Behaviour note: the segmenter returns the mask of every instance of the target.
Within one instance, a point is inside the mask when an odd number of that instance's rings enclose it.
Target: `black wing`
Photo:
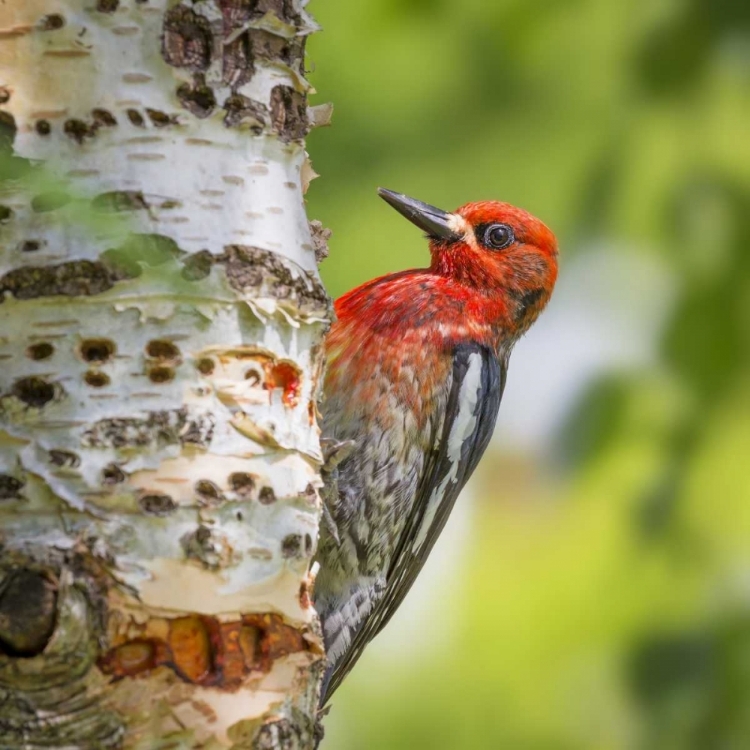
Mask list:
[[[417,494],[387,574],[382,594],[352,641],[347,652],[325,678],[321,702],[323,706],[341,683],[372,638],[386,625],[409,591],[443,528],[461,490],[476,467],[492,436],[506,380],[507,360],[499,362],[492,351],[475,344],[458,345],[453,354],[452,377],[444,421],[439,429],[418,488]]]

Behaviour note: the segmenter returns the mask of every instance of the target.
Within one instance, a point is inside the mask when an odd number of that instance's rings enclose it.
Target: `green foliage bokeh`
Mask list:
[[[679,750],[750,747],[750,192],[750,4],[736,0],[495,0],[369,0],[316,0],[312,9],[325,30],[310,41],[311,82],[336,107],[333,128],[312,133],[308,146],[321,178],[308,194],[309,213],[335,230],[322,274],[334,296],[376,275],[427,263],[426,250],[416,231],[376,198],[379,184],[449,209],[473,199],[498,198],[528,208],[555,229],[561,244],[561,280],[574,260],[585,263],[590,247],[607,246],[626,263],[658,262],[674,289],[662,327],[641,333],[657,347],[653,362],[601,374],[569,405],[551,455],[531,459],[533,479],[509,479],[504,455],[486,458],[478,477],[470,543],[460,550],[461,579],[436,595],[439,603],[422,630],[450,631],[429,654],[409,658],[408,645],[392,659],[375,643],[336,698],[328,724],[327,748],[535,748]],[[640,306],[639,289],[625,289],[630,305]]]

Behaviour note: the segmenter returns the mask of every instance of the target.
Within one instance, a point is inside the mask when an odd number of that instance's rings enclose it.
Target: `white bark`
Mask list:
[[[309,563],[317,535],[321,457],[315,403],[321,364],[319,346],[330,308],[316,271],[311,233],[304,210],[306,103],[302,60],[305,36],[315,28],[298,0],[207,0],[180,4],[166,0],[8,0],[0,5],[0,123],[14,133],[14,154],[44,164],[0,185],[0,702],[0,747],[144,748],[309,747],[311,742],[322,656],[315,615],[307,595]]]

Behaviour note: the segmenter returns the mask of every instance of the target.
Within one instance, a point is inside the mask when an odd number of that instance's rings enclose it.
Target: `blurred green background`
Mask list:
[[[496,198],[523,206],[550,224],[561,242],[561,277],[551,306],[513,354],[497,435],[413,593],[335,697],[327,725],[327,750],[442,748],[725,750],[750,748],[750,2],[696,0],[315,0],[310,8],[325,30],[310,40],[309,55],[317,103],[335,102],[334,126],[311,134],[308,146],[320,178],[308,193],[309,213],[335,230],[322,274],[334,296],[374,276],[427,262],[426,245],[416,230],[375,197],[378,184],[450,209],[470,200]]]

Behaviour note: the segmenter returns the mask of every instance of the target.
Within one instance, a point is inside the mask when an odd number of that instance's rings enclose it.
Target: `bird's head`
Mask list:
[[[537,316],[550,297],[557,277],[557,241],[550,229],[538,219],[524,210],[503,202],[491,201],[469,203],[450,213],[404,195],[380,188],[378,192],[384,200],[427,234],[432,257],[431,270],[488,294],[505,294],[515,303],[517,318],[530,318],[529,323]]]

